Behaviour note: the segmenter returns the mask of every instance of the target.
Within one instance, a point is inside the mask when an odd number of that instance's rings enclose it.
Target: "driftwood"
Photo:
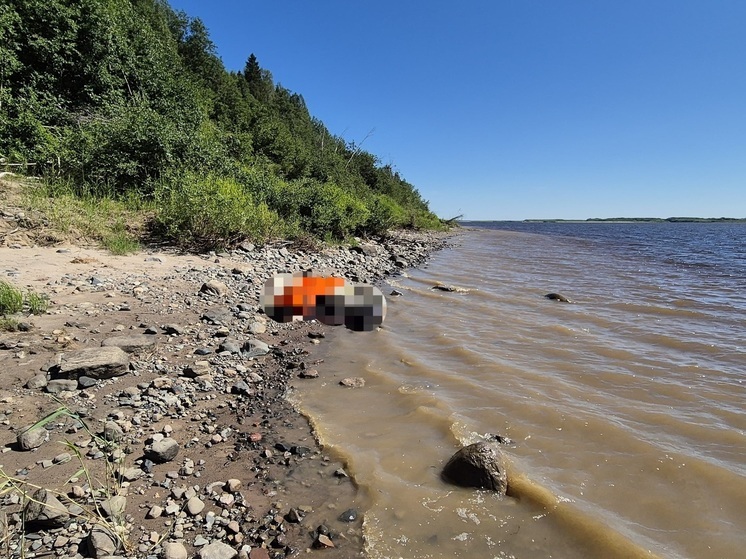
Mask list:
[[[463,218],[463,214],[460,214],[456,216],[446,220],[441,220],[441,222],[447,225],[452,225],[457,221]]]

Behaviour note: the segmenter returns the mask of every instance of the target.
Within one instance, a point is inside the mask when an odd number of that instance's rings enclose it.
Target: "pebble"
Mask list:
[[[210,543],[198,551],[201,559],[232,559],[238,554],[237,550],[226,544],[218,541]]]
[[[198,498],[199,497],[194,496],[189,499],[187,503],[187,509],[190,515],[195,516],[202,512],[205,507],[205,503]]]
[[[188,553],[186,547],[182,543],[178,542],[167,542],[163,544],[163,559],[188,559]]]

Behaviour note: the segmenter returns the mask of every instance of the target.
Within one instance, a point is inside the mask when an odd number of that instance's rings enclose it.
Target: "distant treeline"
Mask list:
[[[441,224],[416,189],[389,165],[381,165],[377,157],[331,133],[322,122],[310,115],[302,96],[275,83],[271,74],[251,53],[242,71],[226,71],[202,21],[175,10],[162,0],[3,0],[0,4],[0,155],[8,163],[35,162],[34,172],[69,183],[82,192],[105,192],[157,200],[159,226],[166,234],[193,242],[216,242],[248,236],[260,240],[273,236],[314,236],[341,239],[354,234],[369,235],[397,226],[436,227]]]
[[[637,218],[619,217],[617,218],[590,218],[581,221],[590,222],[741,222],[746,221],[746,218],[729,218],[725,217],[713,218],[683,217],[655,218]],[[555,219],[551,220],[525,220],[536,222],[553,222],[574,221],[572,220]]]

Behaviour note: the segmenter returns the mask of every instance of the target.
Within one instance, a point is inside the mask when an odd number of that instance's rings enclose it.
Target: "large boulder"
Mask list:
[[[460,486],[481,488],[493,490],[503,495],[506,493],[508,483],[504,456],[496,445],[485,442],[479,442],[467,446],[461,449],[454,454],[443,469],[442,476],[446,481]]]
[[[129,355],[120,348],[112,346],[113,347],[105,347],[84,349],[65,356],[54,372],[62,377],[76,379],[83,375],[95,379],[106,379],[127,374],[129,367]]]

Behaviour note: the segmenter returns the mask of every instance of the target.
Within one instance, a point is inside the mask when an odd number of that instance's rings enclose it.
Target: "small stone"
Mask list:
[[[83,389],[89,388],[95,386],[98,381],[94,378],[83,375],[78,378],[78,388]]]
[[[230,492],[235,492],[239,491],[242,487],[242,481],[239,479],[232,478],[232,479],[227,480],[226,487],[226,489]]]
[[[339,521],[344,522],[353,522],[358,519],[358,514],[356,510],[351,508],[343,512],[338,518]]]
[[[316,548],[334,548],[335,546],[331,539],[327,535],[320,534],[317,538],[315,544]]]
[[[253,357],[265,355],[269,352],[269,345],[259,340],[255,339],[250,339],[244,343],[243,347],[243,351],[246,357]]]
[[[137,467],[129,467],[122,471],[120,475],[124,481],[132,482],[142,477],[145,473],[141,468]]]
[[[124,436],[123,430],[116,422],[112,421],[106,421],[103,432],[103,436],[105,440],[113,442],[117,442],[121,440]]]
[[[342,379],[339,384],[346,387],[353,388],[360,388],[364,386],[365,382],[364,378],[360,377],[347,377],[349,378]]]
[[[224,283],[216,280],[210,280],[202,285],[200,289],[201,292],[207,294],[220,296],[224,296],[228,294],[229,290],[228,286]]]
[[[71,461],[72,457],[69,453],[65,452],[60,454],[56,456],[52,460],[54,464],[63,464],[68,462]]]
[[[70,391],[68,392],[76,391],[78,387],[78,381],[71,379],[56,379],[48,382],[45,388],[48,393],[54,394],[58,394],[65,391]]]
[[[299,375],[300,378],[307,379],[315,379],[319,377],[319,374],[318,370],[314,369],[309,369],[305,370],[302,370]]]
[[[185,329],[179,325],[175,324],[167,324],[162,327],[165,334],[170,335],[182,335]]]
[[[108,530],[101,526],[95,526],[88,535],[87,542],[88,550],[92,557],[96,558],[100,558],[114,555],[118,547],[118,539]]]
[[[153,519],[161,517],[163,513],[163,508],[157,505],[153,505],[146,515],[146,518]]]
[[[155,462],[160,463],[169,462],[175,458],[179,451],[179,444],[174,439],[167,437],[153,443],[150,448],[146,448],[145,452],[146,456]]]
[[[53,527],[58,526],[62,526],[69,518],[69,513],[66,507],[50,492],[42,488],[34,492],[31,498],[24,509],[24,517],[27,522],[35,522]]]
[[[195,516],[203,511],[206,505],[196,496],[189,499],[186,506],[187,510],[191,516]]]
[[[115,495],[101,502],[101,509],[103,510],[107,517],[114,519],[123,518],[126,507],[127,501],[126,497],[119,495]]]
[[[17,442],[21,449],[25,451],[31,450],[40,446],[49,440],[49,432],[41,426],[33,429],[27,429],[18,434],[17,438]]]
[[[39,374],[29,379],[26,383],[26,388],[31,389],[38,389],[46,387],[48,383],[48,380],[46,374]]]
[[[216,541],[204,546],[199,552],[200,559],[233,559],[238,553],[234,548],[220,541]],[[195,544],[196,546],[196,539]]]
[[[178,542],[167,542],[163,544],[163,559],[188,559],[188,553],[186,547],[182,543]]]

